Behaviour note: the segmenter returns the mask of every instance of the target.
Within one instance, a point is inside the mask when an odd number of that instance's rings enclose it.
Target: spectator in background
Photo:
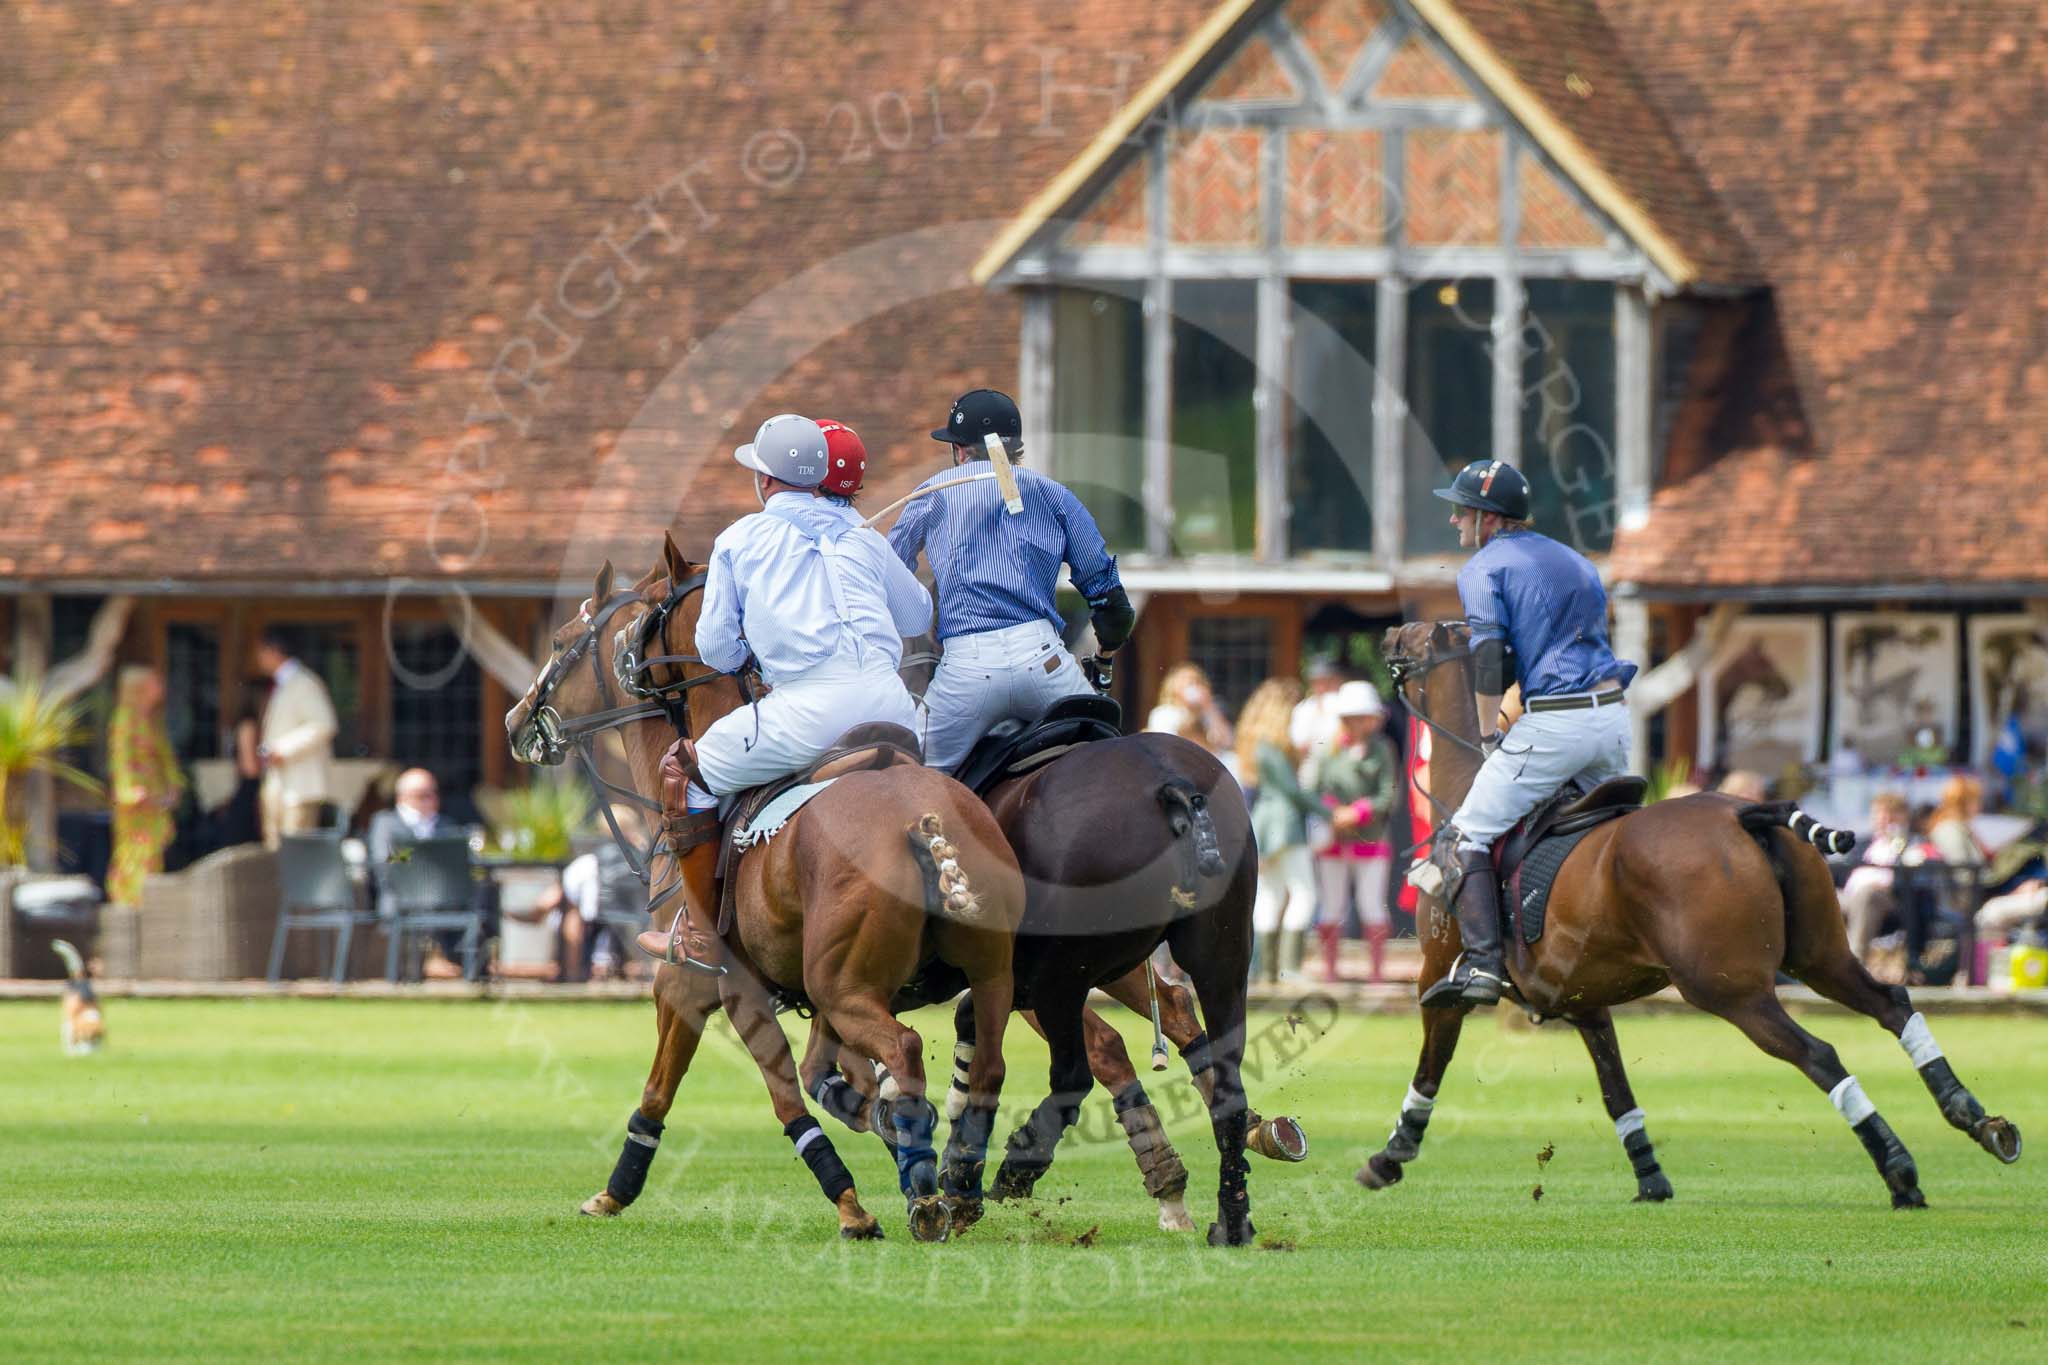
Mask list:
[[[428,839],[465,836],[469,829],[446,818],[442,813],[437,779],[425,769],[413,768],[400,773],[394,784],[394,808],[376,812],[371,818],[366,835],[368,861],[380,901],[386,893],[387,869],[397,850]],[[433,935],[434,944],[421,972],[430,979],[453,979],[462,976],[462,968],[452,959],[460,950],[462,930],[438,930]],[[485,939],[496,936],[496,903],[490,882],[479,883],[478,895],[484,898]]]
[[[1256,973],[1268,982],[1299,977],[1305,937],[1316,911],[1316,883],[1309,847],[1308,821],[1312,817],[1327,828],[1322,803],[1299,783],[1296,771],[1299,756],[1289,740],[1290,720],[1300,696],[1300,686],[1289,678],[1263,681],[1246,702],[1235,733],[1240,774],[1257,786],[1251,816],[1260,857],[1253,917],[1256,936]]]
[[[1944,783],[1938,803],[1929,820],[1928,837],[1942,861],[1953,867],[1983,867],[1988,861],[1988,852],[1976,835],[1971,822],[1982,812],[1983,790],[1981,781],[1972,775],[1958,774]]]
[[[1768,788],[1766,779],[1754,771],[1737,769],[1726,774],[1715,789],[1719,792],[1733,796],[1744,802],[1765,802],[1768,798]]]
[[[1342,732],[1342,724],[1335,711],[1336,696],[1343,682],[1342,672],[1334,660],[1322,657],[1314,660],[1307,669],[1308,693],[1294,708],[1289,727],[1289,740],[1301,763],[1303,773],[1329,749],[1335,745]]]
[[[1216,702],[1210,678],[1200,666],[1192,662],[1183,662],[1169,670],[1161,684],[1160,699],[1148,716],[1144,729],[1148,731],[1172,733],[1202,745],[1213,753],[1223,755],[1232,748],[1232,727]]]
[[[1339,741],[1314,764],[1314,788],[1329,814],[1334,839],[1317,857],[1320,914],[1316,926],[1323,952],[1325,981],[1338,981],[1337,956],[1348,907],[1355,905],[1369,946],[1372,982],[1383,980],[1384,949],[1390,930],[1388,879],[1392,851],[1388,836],[1400,772],[1394,749],[1382,732],[1383,710],[1378,693],[1369,682],[1351,680],[1340,687],[1334,708],[1343,726]]]
[[[133,664],[123,669],[118,678],[116,706],[109,728],[108,769],[113,814],[111,855],[106,881],[107,899],[120,906],[139,906],[144,878],[163,869],[165,851],[176,832],[174,813],[184,786],[163,718],[165,686],[155,669]]]
[[[330,770],[338,721],[323,680],[292,655],[287,637],[273,627],[261,633],[256,653],[256,664],[275,684],[262,718],[259,753],[266,769],[262,794],[264,840],[274,848],[282,834],[310,831],[319,827],[321,808],[330,795]]]
[[[536,921],[544,918],[557,943],[558,981],[590,981],[601,938],[607,940],[605,958],[613,975],[622,974],[623,965],[632,958],[617,930],[603,921],[606,913],[623,913],[645,919],[648,908],[648,887],[636,874],[615,840],[608,840],[592,852],[580,856],[566,865],[559,883],[541,896],[525,919]],[[621,834],[639,848],[648,846],[648,829],[641,809],[620,803],[612,808]],[[654,868],[658,878],[666,868],[663,863]]]
[[[1898,911],[1895,871],[1907,847],[1910,835],[1910,811],[1904,796],[1886,790],[1873,796],[1869,814],[1871,832],[1842,885],[1841,900],[1851,947],[1858,959],[1868,963],[1870,943]]]

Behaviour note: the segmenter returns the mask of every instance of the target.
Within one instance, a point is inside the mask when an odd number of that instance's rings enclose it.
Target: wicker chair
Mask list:
[[[150,979],[219,980],[265,977],[279,903],[279,878],[276,854],[259,845],[249,844],[216,851],[178,873],[152,876],[145,880],[140,916],[137,976]]]

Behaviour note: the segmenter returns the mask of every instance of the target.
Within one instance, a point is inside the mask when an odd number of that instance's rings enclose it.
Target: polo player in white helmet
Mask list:
[[[680,740],[670,755],[688,778],[687,810],[713,810],[720,799],[807,768],[854,725],[883,721],[916,730],[916,705],[898,675],[904,637],[925,630],[931,611],[930,596],[877,532],[867,528],[847,501],[824,494],[832,461],[825,432],[809,418],[783,413],[761,424],[754,441],[735,450],[735,461],[752,472],[762,511],[743,517],[717,537],[708,565],[694,644],[705,664],[725,672],[740,672],[751,652],[770,693],[712,723],[693,744]],[[671,931],[640,934],[640,947],[662,960],[710,972],[723,972],[713,905],[699,904],[694,889]]]

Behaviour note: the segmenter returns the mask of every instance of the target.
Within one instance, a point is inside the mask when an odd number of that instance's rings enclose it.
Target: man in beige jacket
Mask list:
[[[256,653],[257,666],[273,678],[274,687],[263,716],[259,752],[266,769],[261,796],[265,844],[275,847],[283,834],[305,832],[319,827],[320,807],[330,796],[330,768],[338,723],[327,689],[320,678],[291,654],[289,640],[276,630],[267,630],[261,635]]]

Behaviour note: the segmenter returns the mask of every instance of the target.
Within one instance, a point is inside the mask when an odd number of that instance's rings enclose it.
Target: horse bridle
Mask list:
[[[1469,642],[1450,651],[1439,653],[1432,650],[1425,658],[1417,659],[1405,655],[1391,654],[1386,659],[1390,677],[1403,704],[1433,735],[1441,737],[1483,759],[1486,753],[1481,746],[1446,728],[1433,718],[1418,697],[1411,695],[1407,685],[1411,681],[1419,683],[1438,667],[1471,658],[1473,654]],[[1444,804],[1427,788],[1419,788],[1445,823],[1455,812]],[[1459,622],[1432,622],[1431,636],[1432,640],[1437,630],[1463,624]],[[1430,841],[1425,838],[1405,851],[1411,852]]]
[[[667,718],[679,736],[690,737],[687,691],[725,676],[713,669],[694,676],[680,673],[664,683],[651,683],[646,676],[656,667],[704,663],[696,654],[672,654],[643,658],[649,639],[664,638],[669,617],[687,597],[703,588],[707,575],[701,572],[672,585],[666,599],[643,617],[630,640],[620,641],[610,678],[601,664],[598,642],[614,616],[628,605],[645,603],[638,591],[618,590],[594,611],[588,598],[578,611],[585,628],[580,638],[551,658],[536,684],[530,718],[531,736],[521,755],[529,763],[553,765],[573,754],[588,781],[601,797],[599,804],[614,841],[642,886],[649,886],[649,906],[658,906],[682,884],[679,862],[674,879],[657,888],[650,885],[654,854],[666,848],[659,831],[662,803],[603,777],[593,750],[598,735],[644,719]],[[549,702],[552,691],[587,657],[602,706],[599,710],[565,721]],[[644,851],[622,832],[611,806],[619,799],[653,813],[657,830]],[[613,680],[634,702],[619,704],[612,691]]]

